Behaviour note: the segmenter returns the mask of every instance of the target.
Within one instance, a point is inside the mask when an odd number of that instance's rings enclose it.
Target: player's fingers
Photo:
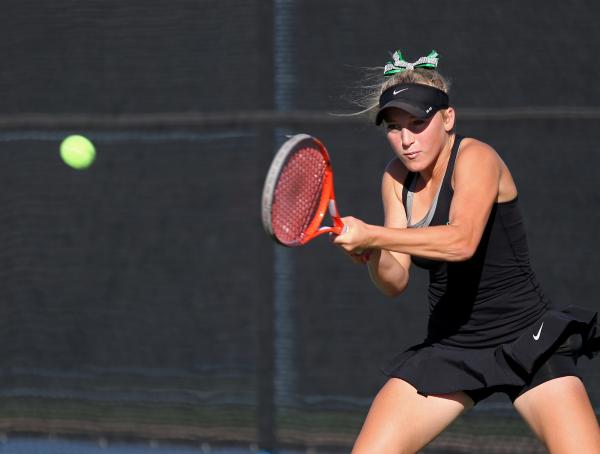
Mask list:
[[[340,231],[334,231],[329,233],[329,237],[332,242],[336,237],[338,237],[347,233],[349,229],[349,227],[347,224],[343,224],[340,230],[338,226],[336,229]]]
[[[333,232],[332,231],[329,235],[330,241],[335,244],[339,245],[343,247],[343,237],[341,240],[340,237],[342,237],[343,233],[337,234]]]
[[[360,263],[360,258],[356,256],[357,255],[352,253],[351,249],[343,244],[337,244],[335,240],[338,235],[333,234],[335,233],[330,233],[329,238],[330,236],[330,241],[336,245],[343,253],[351,258],[353,262],[358,263]]]
[[[334,243],[339,244],[343,243],[344,239],[343,238],[338,240],[338,238],[343,236],[346,235],[350,230],[351,226],[352,225],[344,221],[346,220],[353,219],[351,218],[352,217],[342,218],[343,226],[339,234],[331,233],[330,234],[330,238]]]

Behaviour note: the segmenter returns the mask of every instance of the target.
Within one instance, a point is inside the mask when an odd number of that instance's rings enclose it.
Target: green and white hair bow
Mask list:
[[[393,61],[388,61],[384,68],[384,75],[387,76],[400,72],[417,68],[436,69],[439,61],[439,55],[434,49],[426,56],[420,58],[414,62],[408,62],[404,60],[401,51],[398,50],[392,55]]]

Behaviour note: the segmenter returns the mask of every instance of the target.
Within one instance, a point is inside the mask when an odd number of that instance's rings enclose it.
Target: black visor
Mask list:
[[[427,85],[412,83],[402,83],[388,88],[381,94],[379,102],[379,110],[376,117],[376,124],[380,125],[383,119],[384,110],[393,107],[404,110],[413,116],[420,119],[426,119],[432,117],[438,110],[448,108],[449,106],[449,98],[447,94],[440,89]]]

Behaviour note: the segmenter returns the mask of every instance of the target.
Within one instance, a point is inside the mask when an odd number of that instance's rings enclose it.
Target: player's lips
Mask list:
[[[407,152],[403,153],[403,157],[404,156],[409,159],[413,159],[421,152],[419,151],[410,151],[412,152]]]

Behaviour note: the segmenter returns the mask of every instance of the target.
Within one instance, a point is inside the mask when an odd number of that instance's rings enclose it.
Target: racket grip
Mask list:
[[[330,215],[333,221],[332,232],[337,235],[341,235],[347,231],[347,227],[343,224],[334,198],[330,198],[328,206]]]
[[[333,228],[332,232],[337,235],[340,235],[345,233],[348,231],[348,227],[340,222],[340,224],[336,224]]]

